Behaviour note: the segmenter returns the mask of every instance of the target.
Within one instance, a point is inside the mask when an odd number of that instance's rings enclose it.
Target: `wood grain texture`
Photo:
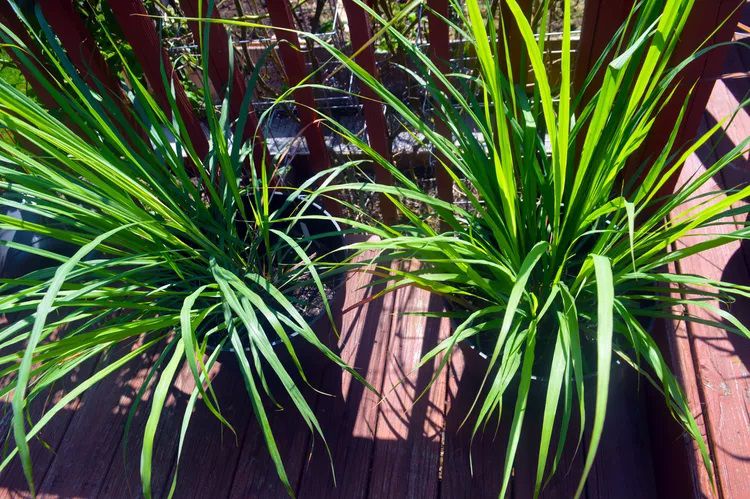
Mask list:
[[[181,421],[190,392],[194,386],[192,375],[188,368],[183,368],[177,375],[171,392],[168,396],[159,423],[153,451],[152,468],[152,489],[154,497],[161,497],[168,491],[170,484],[169,480],[176,456],[176,450]],[[150,406],[148,398],[144,397],[133,421],[128,441],[120,440],[98,495],[110,499],[120,498],[125,499],[139,496],[141,490],[140,467],[140,454],[143,433]]]
[[[395,310],[390,335],[390,345],[385,365],[384,398],[380,405],[376,431],[372,473],[369,486],[369,498],[411,497],[437,497],[438,489],[437,480],[441,446],[441,439],[444,429],[444,410],[446,391],[446,372],[436,372],[440,358],[418,370],[414,370],[420,358],[449,334],[450,322],[446,319],[430,319],[414,314],[426,311],[443,311],[443,299],[413,287],[405,287],[395,292]],[[428,385],[437,374],[435,381]]]
[[[722,497],[747,497],[750,493],[750,421],[750,374],[748,370],[750,363],[750,343],[737,337],[723,329],[690,323],[687,328],[694,360],[699,400],[690,400],[697,413],[702,408],[717,477],[717,493]],[[735,242],[680,260],[678,270],[682,273],[692,273],[744,284],[750,283],[748,272],[748,249],[745,243]],[[742,158],[739,163],[726,168],[726,175],[717,176],[704,187],[702,192],[711,192],[731,182],[739,185],[743,172],[747,183],[747,158]],[[702,171],[715,160],[717,151],[723,147],[720,142],[690,158],[679,180],[684,181],[688,176]],[[727,89],[721,84],[715,87],[708,105],[707,126],[719,115],[726,114]],[[733,138],[747,132],[747,118],[744,114],[740,119],[727,125],[726,134],[719,140],[732,142]],[[728,308],[746,324],[750,324],[748,302],[740,299]],[[689,312],[699,317],[722,321],[712,311],[690,306]],[[698,243],[707,236],[704,231],[679,242],[678,247]],[[728,224],[710,229],[711,233],[721,233],[733,230],[733,223],[746,221],[729,218]]]
[[[74,416],[81,405],[84,396],[70,403],[39,433],[39,437],[30,442],[30,452],[34,473],[34,478],[37,484],[43,481],[53,461]],[[76,380],[89,375],[94,368],[97,359],[88,362],[78,369],[47,396],[41,397],[32,403],[30,411],[31,417],[35,421],[70,389],[75,385]],[[20,461],[16,458],[0,475],[0,498],[15,497],[28,497],[28,486],[25,479]],[[2,402],[2,425],[0,433],[4,435],[10,430],[10,419],[12,411],[10,403]]]
[[[652,434],[657,481],[657,486],[663,495],[667,493],[677,493],[683,497],[713,497],[713,491],[709,475],[702,461],[697,443],[675,422],[673,416],[666,410],[663,396],[652,394],[649,403],[651,409],[653,428]],[[706,442],[708,438],[702,403],[701,387],[698,382],[691,341],[685,321],[665,321],[660,324],[665,329],[655,337],[662,352],[683,389],[701,434]],[[677,273],[677,267],[671,264],[667,270]],[[678,314],[683,311],[674,306],[673,313]],[[673,292],[672,297],[679,298],[679,293]]]
[[[317,407],[331,451],[337,484],[334,484],[327,456],[319,449],[312,453],[301,480],[299,491],[299,497],[335,497],[358,498],[366,497],[371,467],[375,433],[379,414],[377,405],[379,397],[354,380],[349,374],[340,375],[334,367],[326,367],[321,389],[331,392],[341,393],[341,397],[319,397]],[[377,292],[382,291],[382,286],[368,286],[373,276],[364,272],[353,274],[346,282],[346,299],[339,331],[342,358],[360,372],[377,390],[382,391],[386,374],[384,368],[389,351],[390,331],[394,306],[394,295],[390,294],[381,299],[369,301]]]
[[[137,392],[144,380],[149,367],[156,358],[152,355],[143,354],[109,377],[104,379],[87,392],[70,423],[63,439],[57,449],[56,456],[42,481],[38,483],[38,492],[65,497],[97,497],[102,487],[121,440],[129,409]],[[117,355],[116,351],[110,355]]]

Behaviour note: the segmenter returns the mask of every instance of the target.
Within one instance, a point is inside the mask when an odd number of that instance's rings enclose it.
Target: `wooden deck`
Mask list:
[[[448,322],[406,314],[410,311],[440,308],[441,301],[420,290],[403,289],[382,299],[362,305],[340,316],[342,356],[362,371],[370,382],[389,396],[384,402],[330,366],[310,371],[314,384],[335,397],[308,393],[324,428],[333,457],[337,482],[335,486],[322,442],[314,440],[293,411],[276,411],[271,419],[288,472],[300,498],[498,497],[505,441],[488,437],[473,442],[474,476],[469,473],[469,430],[457,428],[470,402],[472,388],[478,386],[478,371],[467,368],[462,352],[455,355],[449,370],[438,379],[426,396],[414,404],[415,397],[433,376],[434,368],[409,373],[419,356],[448,332]],[[122,435],[129,408],[153,359],[141,359],[87,393],[43,433],[49,451],[36,442],[33,448],[36,481],[42,495],[64,497],[139,497],[139,433],[145,421],[144,410],[139,410],[128,449],[123,448]],[[218,369],[215,384],[224,413],[237,431],[236,437],[221,427],[206,410],[200,408],[194,416],[181,459],[176,497],[285,497],[265,449],[236,366],[229,362]],[[626,389],[611,401],[610,429],[602,450],[588,486],[588,497],[627,497],[636,489],[639,497],[657,497],[650,458],[643,392],[638,392],[632,376],[624,371]],[[175,453],[181,416],[193,379],[186,368],[178,378],[159,427],[155,459],[154,492],[160,497],[168,490],[175,468]],[[564,470],[545,492],[548,497],[569,497],[578,483],[573,479],[582,466],[582,456],[569,450],[570,480]],[[18,462],[0,477],[0,498],[29,496]],[[531,449],[520,457],[513,497],[530,497],[527,484],[536,468]],[[345,309],[365,298],[366,273],[350,275],[338,307]]]
[[[456,353],[447,371],[417,403],[413,401],[433,375],[434,367],[410,372],[418,357],[448,333],[449,323],[405,314],[412,310],[439,309],[442,302],[417,289],[405,289],[338,315],[342,357],[359,369],[373,385],[389,395],[383,402],[331,366],[309,369],[314,384],[334,397],[307,393],[323,425],[335,466],[335,487],[323,443],[313,438],[292,410],[274,412],[271,420],[289,476],[301,498],[497,498],[504,451],[502,435],[480,438],[472,447],[474,474],[469,467],[469,430],[457,428],[478,382],[470,354]],[[127,413],[154,358],[144,358],[119,372],[84,395],[42,432],[47,449],[37,442],[32,446],[36,481],[41,495],[65,497],[140,497],[139,477],[140,433],[145,422],[145,406],[139,410],[127,449],[122,440]],[[675,334],[667,334],[668,346],[711,443],[721,495],[734,498],[750,498],[750,343],[708,327],[685,328],[678,323]],[[180,463],[176,497],[247,497],[270,498],[285,496],[267,453],[236,367],[228,362],[217,369],[215,385],[223,411],[236,430],[236,436],[223,429],[203,407],[194,415]],[[668,470],[685,486],[690,484],[689,470],[663,456],[680,450],[679,435],[655,416],[661,402],[624,369],[615,378],[618,388],[612,395],[602,445],[586,489],[586,498],[683,497],[665,477]],[[166,494],[176,469],[176,445],[182,413],[192,386],[192,376],[184,369],[174,386],[159,427],[155,453],[154,490],[159,497]],[[678,271],[705,273],[748,284],[750,247],[739,244],[679,263]],[[722,78],[715,87],[704,119],[706,127],[726,114],[749,92],[748,76]],[[716,151],[706,147],[690,160],[690,168],[699,169],[724,148],[750,134],[750,117],[744,111],[732,122]],[[584,456],[567,448],[567,464],[544,492],[545,497],[571,497]],[[521,448],[511,493],[514,498],[529,498],[536,457],[533,447]],[[29,494],[18,462],[0,475],[0,497],[25,497]],[[351,274],[336,306],[343,311],[365,298],[367,274]],[[746,156],[715,180],[721,188],[746,183],[750,170]],[[750,66],[747,52],[730,57],[729,73],[747,72]],[[750,325],[750,306],[738,300],[732,310]],[[706,477],[699,473],[695,479],[707,496],[713,495]],[[407,381],[393,388],[405,376]]]
[[[693,466],[696,472],[693,477],[696,489],[707,497],[750,498],[750,342],[724,330],[696,324],[687,325],[679,323],[669,335],[672,359],[703,431],[707,438],[714,465],[717,489],[712,490],[707,473],[700,466]],[[706,130],[733,113],[740,102],[750,97],[750,49],[733,47],[722,78],[716,82],[703,118],[702,130]],[[733,243],[680,261],[672,271],[698,274],[746,285],[750,284],[750,246],[746,241]],[[725,127],[725,134],[690,158],[680,179],[704,171],[704,164],[711,164],[741,141],[750,136],[750,115],[745,107]],[[744,186],[750,182],[750,159],[747,154],[730,165],[705,186],[704,192]],[[750,324],[750,301],[739,298],[729,309],[746,325]],[[740,215],[721,230],[728,231],[747,222],[747,215]],[[721,320],[707,311],[695,307],[690,311],[699,316]],[[700,242],[700,234],[679,243],[677,247]],[[750,26],[750,9],[746,9],[741,22]],[[697,461],[694,451],[690,459]]]

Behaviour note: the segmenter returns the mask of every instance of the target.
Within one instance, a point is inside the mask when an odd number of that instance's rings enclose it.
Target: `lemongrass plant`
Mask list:
[[[288,493],[293,494],[267,416],[269,382],[273,377],[307,427],[320,436],[321,429],[298,384],[308,382],[297,354],[299,340],[310,343],[333,363],[365,381],[317,336],[302,313],[300,290],[319,295],[321,306],[331,318],[325,273],[331,273],[314,235],[296,228],[308,218],[322,217],[309,211],[318,196],[309,186],[329,182],[342,168],[323,172],[296,189],[287,188],[280,207],[273,197],[284,188],[274,176],[274,164],[254,163],[254,141],[244,139],[247,113],[257,72],[247,77],[246,97],[235,121],[229,118],[230,89],[225,88],[218,106],[205,95],[209,155],[200,158],[169,90],[170,110],[162,110],[123,56],[129,102],[123,107],[104,87],[89,88],[79,77],[40,12],[34,22],[44,35],[28,48],[4,25],[0,33],[60,107],[53,113],[0,79],[0,205],[28,216],[0,215],[0,229],[32,232],[64,243],[73,248],[68,255],[3,240],[10,250],[33,253],[50,263],[14,279],[0,280],[0,313],[11,319],[0,331],[0,396],[12,399],[12,430],[5,438],[2,470],[18,455],[33,495],[34,485],[29,443],[68,403],[122,367],[146,354],[156,358],[135,401],[149,396],[140,460],[143,495],[151,497],[152,456],[160,418],[170,388],[180,368],[190,369],[195,384],[182,417],[179,453],[196,404],[204,404],[223,424],[232,427],[222,415],[209,373],[222,352],[233,352],[275,468]],[[30,403],[76,372],[75,384],[42,413],[27,419]],[[41,73],[31,54],[38,53],[50,73]],[[203,49],[203,77],[208,74],[208,49]],[[93,362],[97,365],[89,375],[80,367]]]
[[[317,37],[306,35],[375,92],[416,141],[433,152],[434,161],[451,176],[459,203],[452,204],[425,191],[355,135],[332,119],[328,124],[395,176],[395,186],[365,184],[337,186],[383,193],[394,201],[406,223],[390,226],[371,218],[372,231],[382,239],[355,245],[356,250],[380,250],[386,258],[416,258],[423,263],[418,270],[406,271],[383,267],[390,289],[413,284],[447,297],[457,328],[421,360],[422,365],[442,354],[441,369],[459,343],[472,342],[489,355],[472,410],[474,434],[504,414],[511,414],[500,496],[505,497],[524,426],[532,417],[525,413],[534,376],[542,380],[543,413],[532,416],[540,421],[540,439],[523,443],[539,449],[534,488],[537,495],[548,477],[557,470],[566,439],[575,438],[580,445],[585,428],[590,431],[584,465],[576,495],[580,497],[602,436],[613,361],[617,358],[636,369],[662,393],[669,410],[697,442],[707,469],[711,470],[708,452],[682,390],[653,339],[647,323],[654,318],[699,321],[749,337],[747,328],[711,301],[749,295],[750,288],[693,275],[670,275],[668,265],[688,256],[748,237],[749,229],[744,224],[727,232],[725,220],[749,210],[735,205],[750,194],[750,187],[705,193],[709,179],[748,149],[748,137],[717,161],[670,190],[687,158],[720,131],[723,121],[684,148],[674,143],[689,101],[683,102],[673,130],[655,155],[639,157],[685,66],[711,49],[705,46],[678,65],[671,59],[693,6],[693,0],[641,0],[637,4],[596,62],[582,89],[573,89],[570,0],[564,0],[560,85],[553,89],[545,62],[544,18],[537,34],[515,0],[502,0],[509,14],[500,22],[489,1],[452,1],[451,17],[443,20],[467,43],[476,59],[473,69],[443,75],[429,54],[361,1],[356,2],[383,27],[374,37],[386,32],[411,56],[405,72],[424,88],[432,104],[433,119],[425,119],[344,53]],[[517,61],[506,57],[511,25],[520,34],[532,77],[529,81]],[[713,311],[719,319],[712,320],[676,311],[689,304]],[[702,243],[676,250],[674,243],[695,231],[701,231]],[[447,123],[451,136],[446,138],[434,130],[437,119]],[[423,4],[415,0],[402,9],[402,14]],[[578,433],[569,438],[571,423],[577,420]],[[550,1],[543,0],[540,13],[549,12]],[[593,413],[587,409],[586,398],[594,398]],[[593,75],[602,71],[601,84]],[[440,224],[427,222],[436,215]]]

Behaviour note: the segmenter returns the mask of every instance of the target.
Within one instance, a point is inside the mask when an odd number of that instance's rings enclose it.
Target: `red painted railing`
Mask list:
[[[163,77],[173,88],[178,110],[199,156],[204,157],[208,151],[208,143],[196,113],[192,108],[158,35],[153,19],[148,16],[141,0],[109,0],[108,5],[125,37],[129,43],[157,100],[167,113],[170,109]],[[42,13],[56,33],[82,77],[91,85],[96,81],[115,96],[121,96],[120,84],[105,64],[93,38],[76,12],[72,0],[37,0]],[[693,83],[701,82],[694,91],[691,106],[680,135],[683,142],[691,139],[710,92],[712,77],[719,71],[721,58],[717,51],[714,56],[689,66],[676,93],[650,138],[644,154],[654,151],[665,141],[683,100]],[[586,5],[576,67],[575,85],[579,87],[604,48],[626,17],[634,1],[606,2],[602,0],[588,0]],[[267,7],[274,34],[279,43],[279,54],[288,85],[293,86],[308,77],[306,58],[295,30],[297,26],[288,0],[268,0]],[[230,89],[230,109],[236,118],[245,93],[245,78],[236,57],[230,73],[229,41],[225,26],[212,24],[208,27],[210,59],[209,76],[215,90]],[[309,152],[308,160],[297,164],[302,178],[331,165],[331,156],[327,147],[315,97],[310,87],[295,90],[296,111]],[[684,57],[713,32],[719,21],[729,16],[743,0],[696,0],[696,13],[689,23],[676,57]],[[377,78],[378,74],[369,15],[355,0],[342,0],[350,27],[351,47],[359,64]],[[371,89],[363,85],[359,90],[369,144],[385,158],[391,158],[391,148],[383,104],[378,101]],[[429,34],[430,52],[441,71],[448,72],[450,55],[449,30],[443,19],[449,12],[447,0],[426,0]],[[0,0],[0,20],[28,43],[28,37],[6,0]],[[439,165],[436,172],[439,197],[452,201],[452,180]],[[245,138],[252,134],[258,145],[265,143],[253,108],[248,113]],[[518,61],[523,47],[510,22],[506,22],[512,60]],[[199,0],[180,0],[179,4],[186,17],[194,18],[208,15],[208,11],[198,12]],[[55,106],[53,100],[27,70],[26,75],[42,101],[49,106]],[[386,219],[392,220],[396,213],[390,203],[382,203],[381,209]],[[197,42],[202,41],[199,22],[188,22]],[[436,119],[435,129],[446,137],[451,133],[446,124]],[[391,177],[379,167],[375,175],[381,183],[391,183]],[[256,162],[267,156],[267,147],[254,148]],[[712,42],[727,39],[727,32],[721,31],[713,35]],[[521,0],[520,5],[528,11],[532,0]],[[17,58],[19,54],[10,48],[11,56]],[[217,17],[218,13],[215,8],[210,16]]]

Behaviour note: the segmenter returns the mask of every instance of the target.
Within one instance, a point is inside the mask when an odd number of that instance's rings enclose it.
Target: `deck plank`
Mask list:
[[[57,451],[56,456],[39,487],[40,493],[66,497],[96,497],[103,486],[105,478],[119,445],[128,411],[135,395],[145,378],[148,368],[155,359],[152,355],[143,354],[115,374],[103,380],[88,392],[79,406]]]
[[[694,354],[692,348],[692,340],[685,321],[666,321],[664,326],[662,350],[684,392],[704,441],[708,441],[708,432],[702,404],[702,388],[699,384],[699,376],[694,360]],[[688,469],[686,476],[665,476],[661,478],[674,481],[686,488],[683,492],[700,497],[711,497],[712,491],[711,481],[702,461],[697,443],[680,428],[678,447],[685,449],[684,453],[677,451],[686,461]],[[662,433],[655,432],[656,442],[668,445],[674,445],[673,441],[662,440],[667,436]],[[664,410],[664,398],[659,395],[652,398],[653,405],[659,404],[659,409]],[[656,466],[664,466],[667,473],[675,473],[674,467],[664,463],[656,462]],[[671,274],[678,271],[676,265],[670,264],[668,269]],[[674,307],[672,312],[676,315],[682,313],[681,309]],[[671,295],[677,299],[680,294],[676,292]],[[669,413],[661,416],[672,418]],[[657,449],[659,453],[664,453],[664,449]],[[685,479],[689,479],[690,483],[685,483]]]
[[[259,425],[255,417],[251,417],[231,484],[230,497],[284,497],[286,493],[271,459]],[[284,410],[278,410],[269,406],[269,423],[273,430],[290,484],[294,490],[298,489],[299,483],[306,461],[313,450],[319,453],[325,453],[323,445],[313,442],[314,436],[309,430],[288,397],[282,395],[282,387],[273,385],[272,390]],[[329,363],[322,355],[306,345],[298,345],[298,355],[310,383],[317,389],[321,389],[324,368]],[[321,395],[305,385],[303,380],[296,376],[298,385],[314,411],[317,400]],[[318,334],[322,339],[331,334],[331,327],[324,319],[318,326]],[[316,414],[319,420],[321,415]]]
[[[723,497],[739,498],[750,496],[750,434],[746,431],[750,426],[750,401],[747,395],[750,391],[750,344],[723,329],[689,323],[687,328],[696,367],[699,400],[694,399],[695,391],[689,392],[695,414],[703,412],[717,475],[718,493]],[[676,269],[682,273],[693,273],[745,284],[750,283],[747,266],[747,246],[737,242],[680,260]],[[702,171],[724,150],[748,135],[746,111],[741,111],[735,120],[725,126],[726,133],[716,145],[715,150],[701,151],[689,159],[681,174],[681,182],[690,175]],[[736,90],[730,90],[720,79],[715,86],[707,107],[706,119],[708,127],[736,108]],[[746,157],[724,170],[725,174],[712,179],[700,192],[708,192],[724,187],[735,186],[747,180],[748,171]],[[747,300],[738,300],[730,309],[746,324],[750,324]],[[721,319],[711,311],[691,306],[690,312],[702,318]],[[706,235],[696,234],[678,243],[678,247],[700,242]],[[710,229],[715,233],[731,231],[735,224]],[[744,220],[729,220],[727,222],[744,223]]]
[[[377,423],[372,474],[369,486],[369,497],[413,497],[434,498],[438,496],[438,474],[440,462],[441,436],[444,429],[444,423],[447,371],[436,373],[440,358],[415,371],[420,358],[449,334],[450,323],[447,319],[427,318],[417,315],[408,315],[418,312],[443,310],[443,300],[423,290],[413,287],[405,287],[395,293],[395,315],[392,323],[389,353],[385,366],[384,400],[379,407],[380,414]],[[436,375],[435,381],[418,401],[417,399]]]
[[[34,479],[37,486],[42,483],[48,471],[63,440],[73,418],[86,395],[71,402],[40,431],[39,438],[30,441],[30,453],[34,471]],[[48,399],[41,397],[34,402],[31,408],[32,420],[36,420],[66,393],[74,384],[74,380],[80,377],[86,377],[93,369],[99,359],[93,359],[85,364],[63,382],[59,389],[50,394]],[[16,458],[0,475],[0,498],[28,496],[28,486],[25,479],[20,461]],[[2,411],[3,417],[3,424],[11,424],[10,420],[12,411],[9,403],[5,404]],[[10,428],[3,426],[1,434],[5,434]]]
[[[338,397],[319,397],[317,408],[331,451],[337,482],[335,486],[328,458],[320,447],[312,454],[300,482],[299,497],[335,497],[358,498],[366,497],[372,463],[375,429],[377,425],[379,398],[347,374],[341,374],[334,366],[325,369],[323,389],[342,394]],[[351,310],[350,306],[383,290],[381,286],[363,288],[371,281],[371,276],[365,273],[353,276],[351,286],[347,282],[347,305],[341,321],[340,334],[341,356],[354,367],[377,389],[382,391],[385,377],[385,365],[388,354],[392,317],[394,310],[394,294],[388,294],[384,298],[365,302]]]
[[[153,450],[152,469],[152,492],[154,497],[162,497],[171,485],[168,481],[173,465],[182,416],[191,391],[194,386],[192,375],[186,367],[177,376],[173,388],[167,398],[159,423]],[[141,488],[140,473],[140,453],[143,433],[148,415],[149,403],[148,398],[144,397],[133,421],[128,442],[121,440],[98,495],[110,499],[135,497],[140,495]]]
[[[589,499],[627,499],[635,497],[645,499],[658,497],[653,463],[651,457],[651,447],[645,401],[646,380],[639,380],[636,373],[629,365],[615,364],[612,369],[607,414],[597,455],[586,485],[586,494]],[[593,405],[587,413],[594,414]]]
[[[500,491],[505,451],[507,440],[505,431],[494,435],[492,431],[478,434],[472,443],[472,426],[470,422],[460,426],[471,406],[484,374],[483,369],[487,361],[481,358],[478,353],[468,348],[457,348],[450,360],[447,390],[446,419],[446,427],[443,444],[443,461],[440,497],[448,499],[456,497],[486,498],[497,497]]]

